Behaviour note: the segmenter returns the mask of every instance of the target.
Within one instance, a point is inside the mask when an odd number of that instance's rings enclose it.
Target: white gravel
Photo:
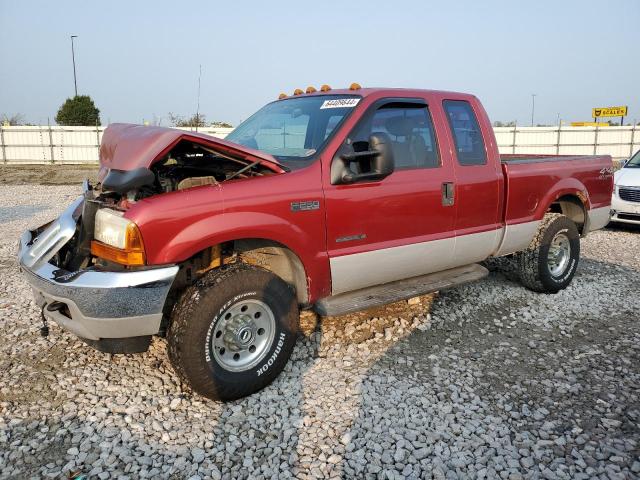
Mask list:
[[[408,304],[404,302],[375,311],[324,320],[314,331],[314,316],[304,315],[306,329],[286,370],[272,386],[248,398],[227,404],[208,401],[182,391],[167,361],[165,341],[157,338],[146,355],[114,356],[94,351],[53,325],[47,340],[38,336],[39,314],[15,263],[17,237],[25,228],[46,222],[78,193],[76,186],[2,186],[0,201],[0,478],[59,478],[77,470],[96,478],[400,478],[469,478],[626,479],[640,476],[640,344],[638,302],[640,295],[640,229],[617,229],[594,233],[582,242],[584,259],[571,287],[556,295],[533,294],[496,272],[485,281]]]

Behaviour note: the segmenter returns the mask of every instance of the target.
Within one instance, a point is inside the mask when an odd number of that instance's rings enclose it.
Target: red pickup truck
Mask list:
[[[93,187],[85,181],[84,193],[53,222],[22,235],[18,260],[43,310],[43,321],[52,320],[102,351],[129,353],[147,350],[152,335],[167,336],[171,361],[178,373],[194,390],[211,399],[234,399],[251,393],[269,384],[285,366],[296,340],[300,308],[311,308],[323,315],[339,315],[447,288],[484,277],[488,271],[479,263],[491,257],[514,255],[523,286],[539,292],[554,293],[568,286],[578,265],[581,236],[608,224],[613,181],[610,156],[548,156],[500,155],[489,120],[480,102],[473,95],[440,91],[397,89],[364,89],[354,84],[348,89],[299,90],[263,107],[223,140],[197,133],[157,127],[115,124],[106,129],[100,151],[100,181]]]

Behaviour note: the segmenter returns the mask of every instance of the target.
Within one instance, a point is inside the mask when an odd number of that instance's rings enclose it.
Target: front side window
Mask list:
[[[292,169],[308,165],[318,152],[335,132],[337,128],[360,101],[360,97],[340,95],[315,95],[317,96],[298,97],[277,101],[267,105],[241,124],[227,136],[226,140],[273,155],[276,159]]]
[[[367,150],[369,136],[373,133],[386,133],[391,140],[396,170],[438,167],[440,163],[433,125],[427,107],[423,104],[416,104],[397,102],[384,105],[377,109],[374,114],[364,119],[356,129],[351,138],[355,150]]]
[[[482,165],[487,164],[485,146],[477,119],[469,102],[465,101],[444,100],[443,104],[454,139],[459,164],[464,166],[473,165]]]

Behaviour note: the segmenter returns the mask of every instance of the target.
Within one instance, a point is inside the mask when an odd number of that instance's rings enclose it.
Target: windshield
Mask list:
[[[640,168],[640,150],[634,154],[626,164],[624,168]]]
[[[292,98],[274,102],[265,106],[231,132],[225,139],[229,141],[273,155],[279,161],[290,168],[298,168],[310,164],[316,153],[320,150],[346,117],[360,101],[360,97],[345,95],[320,95],[314,96]]]

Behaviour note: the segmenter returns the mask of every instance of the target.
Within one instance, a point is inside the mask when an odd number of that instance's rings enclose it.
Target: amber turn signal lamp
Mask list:
[[[121,249],[96,240],[91,241],[91,255],[123,265],[130,266],[138,266],[145,265],[146,260],[142,238],[138,228],[133,224],[128,224],[125,237],[125,247]]]
[[[325,84],[323,84],[320,89],[322,92],[326,92],[331,90],[331,87],[329,85]]]
[[[307,94],[314,93],[317,91],[313,86],[308,86],[306,90],[306,92]]]
[[[280,93],[279,97],[277,98],[280,100],[288,97],[287,96],[285,93]]]
[[[351,84],[349,88],[351,90],[357,90],[361,89],[361,87],[357,82],[356,84],[355,82]]]
[[[295,95],[300,95],[304,93],[303,90],[299,89],[295,89],[294,93],[292,94]]]

